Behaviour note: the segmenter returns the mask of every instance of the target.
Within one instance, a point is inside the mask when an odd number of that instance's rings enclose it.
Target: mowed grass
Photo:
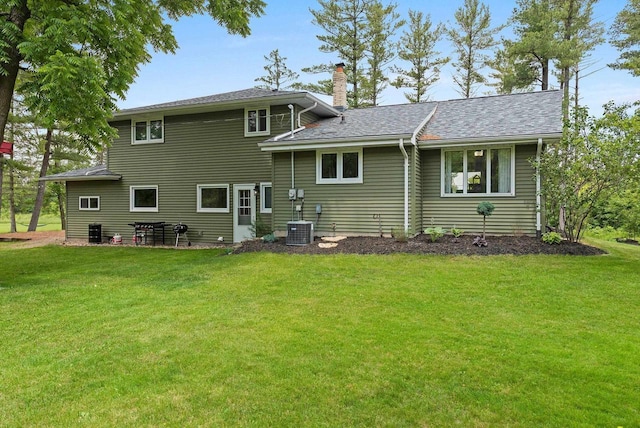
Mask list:
[[[36,231],[57,231],[61,230],[61,222],[59,216],[48,214],[40,215]],[[26,232],[31,219],[31,214],[16,214],[16,232]],[[0,220],[0,233],[9,233],[11,229],[11,224],[7,214],[5,214]]]
[[[218,250],[179,251],[163,249],[99,247],[51,247],[17,250],[5,246],[0,249],[0,426],[411,426],[520,427],[543,426],[638,426],[640,419],[640,248],[601,242],[612,254],[598,257],[504,256],[495,257],[379,256],[292,256],[263,253],[225,256]]]

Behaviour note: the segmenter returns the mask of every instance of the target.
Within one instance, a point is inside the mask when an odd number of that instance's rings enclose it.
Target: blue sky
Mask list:
[[[323,63],[336,63],[342,60],[318,51],[319,43],[316,36],[321,30],[311,23],[312,16],[308,9],[319,9],[317,0],[267,0],[266,14],[251,21],[252,35],[246,38],[229,35],[211,19],[205,16],[184,18],[172,25],[180,48],[175,54],[154,54],[150,63],[141,67],[138,77],[128,92],[127,98],[117,103],[122,109],[249,88],[257,84],[254,80],[264,74],[265,56],[275,48],[285,57],[287,66],[301,75],[300,81],[316,81],[319,77],[299,72],[302,67]],[[592,114],[600,114],[604,103],[610,100],[621,103],[640,99],[640,77],[635,78],[625,71],[612,70],[606,66],[617,58],[619,52],[607,43],[595,49],[588,62],[593,64],[584,73],[593,73],[581,80],[581,103],[588,106]],[[463,4],[464,0],[437,1],[433,0],[397,0],[398,12],[405,18],[409,9],[418,10],[431,15],[432,22],[453,25],[455,10]],[[448,64],[441,73],[440,81],[429,90],[429,97],[434,100],[443,100],[461,97],[455,91],[452,78],[453,68]],[[626,0],[600,0],[595,9],[595,18],[609,28],[616,15],[626,4]],[[483,0],[491,9],[493,26],[503,24],[511,15],[516,0]],[[402,89],[389,88],[383,93],[381,104],[396,104],[406,102]],[[438,47],[443,54],[452,56],[453,48],[448,40],[443,40]],[[480,88],[476,95],[492,94],[492,88]],[[552,83],[558,85],[554,77]]]

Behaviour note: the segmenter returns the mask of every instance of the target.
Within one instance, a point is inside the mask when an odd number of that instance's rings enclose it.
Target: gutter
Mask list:
[[[417,139],[418,135],[426,126],[436,112],[438,107],[438,104],[436,104],[432,111],[431,111],[414,131],[411,138],[411,141],[414,146],[418,146]]]
[[[311,106],[302,110],[298,113],[297,120],[298,129],[293,129],[294,124],[293,122],[294,112],[294,108],[292,104],[287,105],[291,111],[291,122],[292,130],[274,137],[273,140],[275,142],[279,140],[288,136],[291,138],[294,138],[295,134],[305,129],[305,126],[301,126],[301,115],[311,110],[312,110],[318,106],[317,101]]]

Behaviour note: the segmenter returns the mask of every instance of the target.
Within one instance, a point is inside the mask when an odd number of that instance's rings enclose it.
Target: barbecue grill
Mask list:
[[[177,224],[173,226],[173,230],[176,236],[176,241],[175,246],[177,247],[178,246],[180,237],[187,240],[187,245],[191,247],[191,244],[187,237],[188,225],[180,223]]]

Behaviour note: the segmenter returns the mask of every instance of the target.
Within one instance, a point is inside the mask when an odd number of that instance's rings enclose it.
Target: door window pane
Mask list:
[[[247,226],[251,225],[251,190],[239,190],[238,192],[239,200],[237,201],[238,219],[238,225]]]

